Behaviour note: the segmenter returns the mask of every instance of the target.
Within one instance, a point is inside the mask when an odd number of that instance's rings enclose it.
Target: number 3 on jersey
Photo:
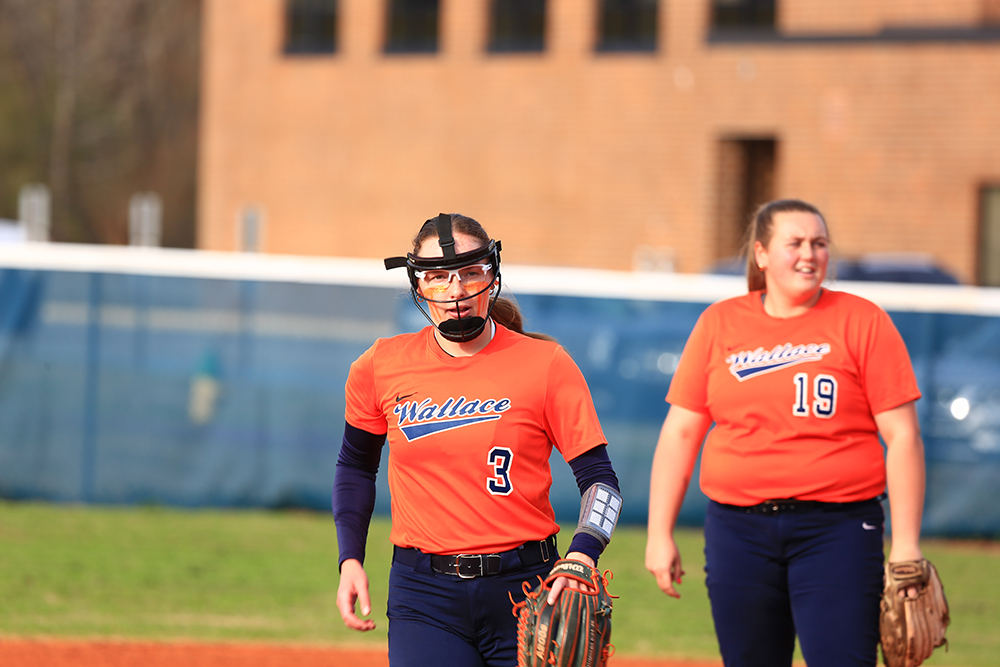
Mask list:
[[[489,451],[488,458],[488,465],[492,467],[493,471],[493,476],[487,477],[487,487],[490,493],[494,495],[509,495],[512,490],[512,486],[509,475],[510,468],[512,457],[512,451],[504,447],[494,447]]]
[[[810,384],[808,373],[797,373],[793,379],[795,387],[795,401],[793,405],[793,415],[800,417],[807,417],[810,413],[810,406],[808,393],[811,385],[813,399],[811,404],[812,412],[815,416],[828,419],[835,415],[836,407],[837,382],[832,376],[818,373]]]

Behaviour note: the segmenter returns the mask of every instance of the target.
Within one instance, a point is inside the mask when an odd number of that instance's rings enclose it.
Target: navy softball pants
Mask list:
[[[538,576],[545,577],[558,557],[555,553],[549,561],[529,568],[522,567],[516,554],[504,552],[500,574],[465,579],[432,571],[427,561],[415,567],[394,561],[390,570],[387,612],[388,620],[389,659],[391,667],[516,667],[517,620],[512,611],[511,595],[515,602],[524,599],[522,582],[529,581],[529,590],[538,585]]]
[[[875,667],[877,660],[879,602],[883,577],[883,532],[884,512],[877,502],[769,515],[755,514],[710,501],[704,526],[707,585],[717,637],[725,667],[776,667],[791,666],[796,634],[808,667],[844,667],[853,665]]]

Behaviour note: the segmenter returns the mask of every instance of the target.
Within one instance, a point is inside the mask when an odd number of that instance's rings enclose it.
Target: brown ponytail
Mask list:
[[[523,316],[518,305],[513,297],[506,297],[502,296],[497,299],[492,311],[491,316],[497,323],[511,330],[526,336],[542,340],[555,341],[555,338],[545,334],[530,332],[525,332],[523,328]]]

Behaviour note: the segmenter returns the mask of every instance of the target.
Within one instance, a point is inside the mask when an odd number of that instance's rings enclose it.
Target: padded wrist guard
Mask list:
[[[599,482],[589,487],[582,497],[581,510],[577,529],[574,534],[582,532],[593,536],[601,542],[603,547],[607,547],[616,526],[622,504],[622,497],[612,486]]]

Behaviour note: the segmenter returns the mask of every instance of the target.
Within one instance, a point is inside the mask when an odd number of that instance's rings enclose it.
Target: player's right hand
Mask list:
[[[647,542],[646,553],[646,567],[654,576],[660,589],[669,596],[680,599],[680,595],[674,587],[674,583],[681,584],[684,573],[680,553],[672,536],[661,539],[650,538]]]
[[[359,617],[356,613],[356,604],[360,602],[362,616],[368,616],[371,612],[368,578],[361,563],[355,559],[346,559],[341,566],[340,583],[338,588],[337,605],[345,625],[349,628],[360,631],[370,631],[376,627],[373,620]]]

